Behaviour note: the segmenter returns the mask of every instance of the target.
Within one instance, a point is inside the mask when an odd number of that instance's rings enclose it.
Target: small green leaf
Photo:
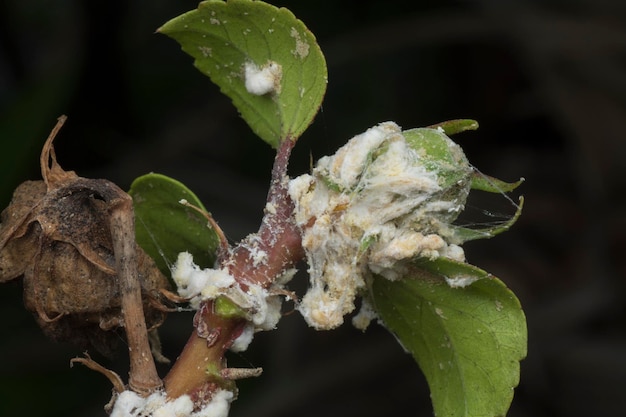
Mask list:
[[[514,190],[520,185],[524,182],[524,178],[512,183],[509,183],[490,176],[474,171],[472,174],[471,189],[479,190],[488,192],[493,193],[498,193],[509,192]]]
[[[275,148],[285,139],[296,140],[310,124],[318,111],[326,91],[327,73],[325,59],[313,34],[288,9],[276,7],[260,1],[240,0],[211,0],[200,3],[197,9],[170,20],[158,30],[175,39],[181,46],[183,50],[195,59],[194,65],[220,87],[222,92],[230,97],[244,119],[256,134]]]
[[[247,318],[247,312],[226,296],[220,296],[215,299],[214,304],[214,310],[217,315],[224,318]]]
[[[452,261],[449,263],[420,265],[427,268],[417,269],[411,278],[392,282],[380,277],[375,278],[372,289],[372,297],[378,313],[385,324],[414,357],[425,375],[429,385],[435,414],[439,417],[494,417],[505,416],[513,397],[513,388],[519,383],[519,361],[525,357],[527,340],[526,321],[519,302],[512,292],[497,278],[484,278],[486,272]],[[463,288],[453,288],[441,278],[441,273],[474,274],[477,281]]]
[[[447,237],[450,243],[461,244],[468,241],[491,238],[510,229],[517,221],[521,215],[524,203],[524,198],[520,197],[515,214],[510,219],[493,225],[489,227],[476,229],[454,225],[450,225],[449,229],[449,233]]]
[[[186,251],[193,255],[195,263],[203,267],[212,267],[215,261],[219,240],[215,231],[209,226],[206,218],[196,210],[180,203],[183,199],[204,211],[204,207],[194,193],[181,183],[164,175],[152,173],[137,178],[132,184],[129,193],[133,199],[135,217],[136,239],[139,244],[156,262],[158,267],[166,276],[170,276],[170,267],[176,260],[179,253]]]
[[[477,130],[479,126],[477,121],[470,119],[457,119],[438,123],[434,125],[428,126],[428,128],[436,129],[441,128],[446,135],[451,135],[465,131],[470,130]]]

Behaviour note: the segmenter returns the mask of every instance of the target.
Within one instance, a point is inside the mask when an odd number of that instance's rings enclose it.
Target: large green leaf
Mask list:
[[[187,53],[195,59],[195,66],[221,88],[222,92],[230,97],[244,119],[257,135],[275,148],[285,138],[296,140],[313,120],[322,102],[327,82],[327,71],[324,57],[313,34],[289,10],[273,6],[260,1],[240,0],[211,0],[200,3],[198,8],[173,19],[162,26],[158,31],[175,39]],[[267,92],[258,84],[246,87],[247,68],[253,73],[255,67],[260,70],[271,63],[276,63],[280,68],[280,76],[272,76],[279,71],[270,71],[263,74],[274,77],[277,88]]]
[[[195,263],[203,267],[212,267],[215,260],[219,240],[215,231],[209,226],[206,217],[191,207],[181,204],[180,200],[185,200],[190,204],[204,210],[204,207],[194,193],[181,183],[164,175],[152,173],[137,178],[132,184],[129,193],[132,197],[135,211],[136,239],[139,244],[156,262],[158,267],[166,276],[170,276],[170,267],[176,260],[179,253],[185,251],[193,255]]]
[[[398,338],[403,345],[414,357],[425,375],[429,385],[435,414],[439,417],[492,417],[505,416],[513,397],[513,388],[519,383],[519,361],[525,357],[527,338],[525,318],[519,302],[512,292],[499,280],[479,269],[468,265],[448,260],[442,263],[428,261],[418,262],[410,278],[394,282],[378,277],[374,280],[371,294],[377,311],[384,323]],[[444,275],[449,278],[477,280],[468,286],[454,288],[445,282]]]

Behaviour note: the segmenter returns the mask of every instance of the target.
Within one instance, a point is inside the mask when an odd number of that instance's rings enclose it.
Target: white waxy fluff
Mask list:
[[[269,61],[264,65],[260,67],[254,63],[249,61],[244,64],[244,79],[246,90],[251,94],[260,96],[272,93],[280,93],[280,89],[282,76],[282,66],[274,61]]]
[[[463,250],[454,244],[453,249],[435,229],[433,233],[423,234],[414,229],[414,224],[444,225],[433,217],[435,213],[454,204],[435,198],[441,190],[436,173],[426,168],[419,155],[406,141],[399,126],[391,121],[380,124],[353,138],[333,155],[321,158],[310,176],[306,174],[289,181],[289,192],[295,206],[294,215],[296,222],[302,229],[302,245],[305,250],[309,266],[310,286],[297,308],[308,324],[317,329],[329,329],[342,325],[344,316],[355,309],[355,298],[364,291],[369,275],[375,273],[392,280],[402,277],[406,272],[407,262],[416,257],[436,258],[445,255],[457,260],[463,258]],[[365,308],[356,323],[362,329],[370,315]]]

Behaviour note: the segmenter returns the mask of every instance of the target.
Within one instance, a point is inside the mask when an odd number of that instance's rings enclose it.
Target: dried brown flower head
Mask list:
[[[83,346],[92,345],[104,353],[108,353],[118,339],[115,331],[124,326],[121,304],[121,295],[110,218],[112,205],[121,198],[128,198],[127,194],[110,181],[99,179],[88,179],[77,176],[74,171],[64,171],[57,162],[52,142],[64,118],[59,123],[44,145],[40,161],[43,180],[23,182],[15,191],[11,203],[0,215],[0,283],[23,276],[25,308],[33,312],[40,326],[49,337],[58,340],[70,340]],[[137,270],[140,282],[146,324],[148,328],[158,327],[164,319],[164,313],[153,304],[160,289],[169,289],[169,284],[148,255],[134,243],[136,248]]]

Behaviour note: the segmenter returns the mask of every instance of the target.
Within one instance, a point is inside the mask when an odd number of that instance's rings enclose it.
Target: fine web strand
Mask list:
[[[479,229],[500,226],[510,221],[516,214],[506,213],[494,208],[487,208],[466,202],[466,206],[463,213],[471,218],[476,216],[477,213],[486,220],[464,220],[454,222],[459,226],[475,229]],[[470,165],[476,174],[482,177],[482,179],[490,184],[493,189],[497,190],[497,194],[503,197],[516,211],[520,210],[520,203],[515,201],[508,193],[488,176],[484,174],[474,166]],[[474,193],[478,190],[474,190],[470,195],[475,195]]]
[[[500,194],[515,207],[516,211],[520,209],[520,204],[515,202],[502,188],[492,181],[490,177],[484,174],[474,166],[470,164],[471,168],[494,188],[497,189],[499,194]],[[524,181],[524,178],[522,176],[521,181]]]
[[[155,247],[156,247],[160,257],[163,259],[168,269],[172,272],[172,268],[173,264],[166,256],[151,230],[141,217],[137,215],[136,217],[141,223],[147,232],[150,239]]]

